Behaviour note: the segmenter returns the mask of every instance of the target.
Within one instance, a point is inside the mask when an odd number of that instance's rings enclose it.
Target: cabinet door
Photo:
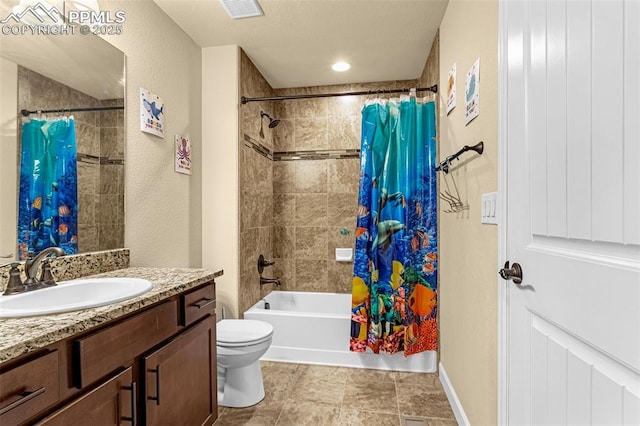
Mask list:
[[[136,387],[132,377],[132,369],[129,367],[90,392],[81,396],[37,424],[49,426],[66,425],[83,425],[100,426],[123,425],[137,425],[136,404]]]
[[[213,424],[216,418],[217,409],[215,317],[211,316],[184,332],[158,350],[143,359],[143,365],[145,377],[146,425],[181,425],[192,426]]]

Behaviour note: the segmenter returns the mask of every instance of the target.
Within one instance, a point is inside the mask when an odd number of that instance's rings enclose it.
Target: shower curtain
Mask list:
[[[72,116],[54,119],[30,119],[22,124],[20,175],[20,183],[18,205],[18,251],[20,259],[24,259],[50,246],[61,247],[68,254],[77,253],[77,213],[77,184],[76,141],[74,121]]]
[[[364,352],[368,346],[375,354],[381,351],[391,354],[402,351],[405,356],[419,352],[437,350],[437,212],[436,207],[437,197],[435,163],[436,153],[435,102],[418,103],[415,97],[399,101],[378,101],[365,105],[362,112],[359,200],[357,220],[355,258],[352,286],[352,312],[350,350],[356,352]]]

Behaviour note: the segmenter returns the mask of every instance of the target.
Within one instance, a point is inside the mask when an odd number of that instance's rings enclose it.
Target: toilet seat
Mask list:
[[[255,320],[225,319],[218,322],[216,328],[217,337],[216,338],[218,346],[229,347],[238,347],[256,345],[271,339],[273,332],[273,326],[267,322]]]

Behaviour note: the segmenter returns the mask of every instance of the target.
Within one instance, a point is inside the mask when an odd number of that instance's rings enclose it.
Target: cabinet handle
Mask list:
[[[137,405],[136,401],[137,397],[137,385],[135,381],[133,381],[130,386],[123,387],[123,389],[131,391],[131,417],[123,417],[122,420],[130,422],[135,426],[137,423]]]
[[[215,303],[215,299],[207,298],[206,297],[196,302],[189,306],[194,306],[200,309],[204,308],[214,303]]]
[[[148,372],[155,373],[156,375],[156,395],[155,397],[149,396],[148,399],[151,400],[156,401],[156,405],[159,406],[160,404],[160,367],[158,364],[155,369],[149,369]]]
[[[45,386],[34,391],[24,391],[19,394],[20,398],[0,409],[0,416],[25,403],[44,393],[45,391]]]

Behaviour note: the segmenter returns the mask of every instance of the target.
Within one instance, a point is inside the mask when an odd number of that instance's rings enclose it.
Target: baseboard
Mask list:
[[[453,410],[456,420],[459,425],[470,426],[470,423],[468,419],[461,403],[456,393],[450,380],[442,363],[440,361],[439,366],[439,378],[449,402]]]

